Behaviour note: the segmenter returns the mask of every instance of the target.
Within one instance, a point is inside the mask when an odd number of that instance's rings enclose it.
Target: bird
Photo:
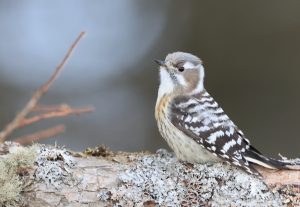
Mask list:
[[[179,160],[190,163],[211,163],[224,162],[237,167],[250,174],[261,175],[254,166],[257,165],[270,169],[293,169],[295,163],[285,160],[278,160],[266,156],[252,146],[244,134],[235,124],[207,91],[204,86],[205,70],[201,59],[192,54],[183,52],[174,52],[167,55],[165,60],[154,60],[159,66],[160,83],[155,108],[155,117],[160,134],[164,138]]]

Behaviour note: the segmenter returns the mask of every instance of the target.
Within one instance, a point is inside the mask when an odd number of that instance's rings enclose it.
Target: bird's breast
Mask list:
[[[169,106],[169,102],[170,98],[166,95],[163,95],[162,97],[158,99],[156,104],[155,111],[155,117],[157,121],[162,120],[166,118],[167,118],[168,108],[169,108],[168,104]]]
[[[194,163],[194,162],[198,163],[213,162],[219,160],[211,154],[191,138],[186,135],[172,124],[169,118],[169,113],[170,113],[169,109],[171,101],[170,97],[164,96],[156,102],[156,106],[155,115],[159,131],[162,136],[166,141],[170,147],[175,153],[178,159],[189,162]]]

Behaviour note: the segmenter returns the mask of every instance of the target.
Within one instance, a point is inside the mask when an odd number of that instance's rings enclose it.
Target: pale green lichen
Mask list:
[[[3,157],[0,161],[0,206],[15,206],[19,204],[21,200],[21,192],[23,188],[23,182],[22,178],[18,174],[18,170],[22,168],[28,168],[33,166],[35,161],[36,155],[37,154],[35,145],[27,148],[19,146],[15,146],[10,149],[10,153]]]

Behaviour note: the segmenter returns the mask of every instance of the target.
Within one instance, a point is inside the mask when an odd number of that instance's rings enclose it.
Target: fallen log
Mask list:
[[[77,206],[205,206],[300,206],[300,200],[299,183],[300,171],[279,171],[275,172],[259,169],[264,179],[250,175],[236,168],[223,163],[213,164],[192,164],[179,162],[171,152],[161,149],[155,154],[147,152],[134,153],[120,152],[112,152],[103,147],[98,147],[94,149],[89,149],[84,152],[74,152],[59,147],[40,145],[34,145],[30,147],[24,147],[19,144],[11,142],[6,142],[0,145],[0,206]]]

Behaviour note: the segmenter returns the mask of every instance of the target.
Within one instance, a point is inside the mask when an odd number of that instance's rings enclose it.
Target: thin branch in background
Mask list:
[[[65,130],[65,126],[62,124],[51,128],[44,130],[36,132],[32,134],[16,138],[14,141],[24,145],[26,144],[30,144],[34,142],[40,141],[40,140],[55,136],[64,132]]]
[[[51,118],[62,117],[68,116],[71,115],[78,115],[82,113],[92,112],[93,110],[93,108],[92,107],[76,108],[72,108],[68,106],[69,107],[63,107],[62,109],[48,112],[48,113],[41,114],[28,118],[23,119],[19,124],[19,128],[32,124],[39,121]]]
[[[66,107],[70,107],[68,105],[63,103],[64,104],[56,105],[44,105],[38,104],[33,108],[31,112],[42,112],[46,113],[44,112],[60,111],[64,108]]]
[[[20,127],[20,124],[25,118],[36,106],[41,97],[47,92],[60,73],[61,73],[66,63],[69,59],[73,51],[77,46],[80,41],[85,34],[85,32],[81,32],[79,35],[70,47],[61,62],[59,63],[54,72],[48,81],[35,91],[35,92],[31,98],[27,103],[25,106],[16,116],[0,133],[0,143],[7,139],[8,136],[16,129]]]

